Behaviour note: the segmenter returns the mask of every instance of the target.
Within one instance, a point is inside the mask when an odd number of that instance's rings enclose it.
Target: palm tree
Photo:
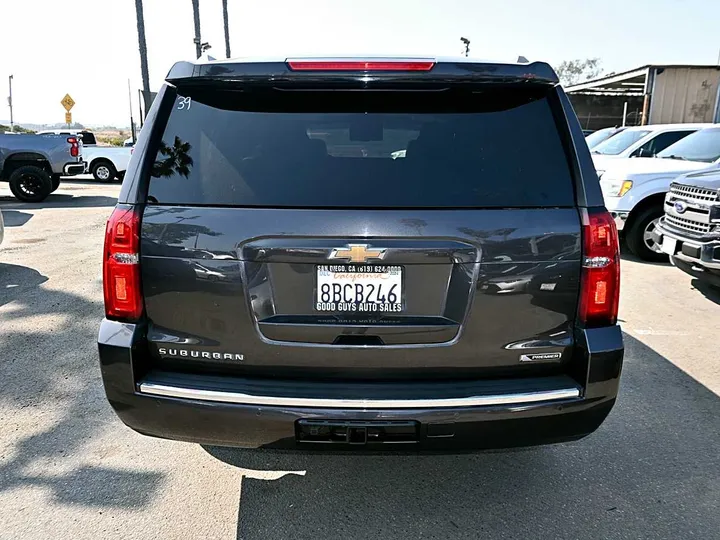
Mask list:
[[[167,178],[178,175],[188,178],[193,164],[193,160],[189,153],[192,147],[190,143],[182,141],[178,136],[175,136],[173,145],[169,146],[162,140],[158,155],[165,156],[154,163],[151,174],[155,177],[160,178]]]
[[[150,95],[147,51],[144,22],[143,7],[142,0],[135,0],[136,10],[138,36],[142,78],[143,90],[143,98],[145,102],[144,112],[147,116],[148,102]]]

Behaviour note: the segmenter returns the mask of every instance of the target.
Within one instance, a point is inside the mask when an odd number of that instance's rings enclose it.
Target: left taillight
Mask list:
[[[141,317],[143,310],[143,304],[140,283],[140,256],[139,252],[140,238],[140,216],[137,210],[131,207],[117,207],[107,221],[104,249],[103,274],[103,282],[106,317],[110,319],[130,321],[136,321]]]
[[[617,320],[619,304],[620,276],[620,259],[618,233],[613,218],[606,209],[581,209],[583,236],[583,257],[579,314],[580,322],[587,327],[596,327],[614,325]]]
[[[70,153],[72,157],[78,157],[79,155],[79,142],[77,138],[75,137],[67,137],[67,142],[71,144]]]

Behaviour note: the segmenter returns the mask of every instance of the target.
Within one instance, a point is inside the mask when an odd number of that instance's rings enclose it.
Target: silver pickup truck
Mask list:
[[[716,168],[706,170],[678,177],[671,185],[665,199],[665,214],[657,228],[659,238],[658,242],[664,253],[668,254],[673,265],[688,274],[715,287],[720,288],[720,171]]]
[[[41,202],[59,187],[61,175],[72,175],[84,173],[84,164],[82,158],[82,142],[77,136],[51,135],[0,134],[0,181],[9,181],[11,191],[16,198],[25,202]]]

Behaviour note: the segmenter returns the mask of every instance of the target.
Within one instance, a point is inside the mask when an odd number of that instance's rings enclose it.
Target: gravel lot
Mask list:
[[[12,198],[6,184],[0,184],[0,205],[7,227],[0,260],[0,539],[197,538],[220,539],[389,538],[718,538],[720,534],[720,367],[717,350],[717,330],[720,326],[720,295],[670,266],[624,260],[621,316],[626,334],[626,361],[619,403],[596,435],[576,443],[514,452],[451,456],[357,456],[263,453],[208,447],[153,439],[136,434],[121,424],[104,399],[94,341],[102,310],[100,255],[105,221],[120,187],[75,179],[42,204],[22,204]]]

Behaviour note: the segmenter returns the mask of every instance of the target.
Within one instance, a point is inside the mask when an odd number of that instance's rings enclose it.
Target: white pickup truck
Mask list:
[[[664,212],[664,200],[673,180],[683,174],[707,169],[720,168],[720,126],[701,130],[689,135],[658,153],[655,158],[635,159],[616,159],[601,176],[600,181],[606,207],[614,217],[618,229],[624,236],[628,246],[633,253],[644,260],[666,260],[667,256],[662,252],[656,227]]]
[[[51,130],[39,132],[39,134],[66,134],[77,135],[82,138],[83,148],[82,154],[86,164],[86,173],[91,173],[95,179],[99,181],[108,182],[117,178],[122,180],[127,169],[131,154],[131,147],[121,147],[99,146],[94,135],[91,131],[71,129],[61,129],[59,130]]]

